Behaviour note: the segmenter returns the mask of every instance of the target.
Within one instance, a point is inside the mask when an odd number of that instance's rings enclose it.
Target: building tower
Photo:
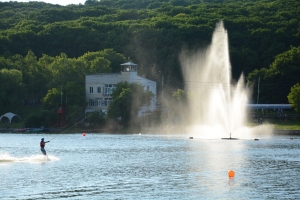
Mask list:
[[[121,80],[122,82],[127,81],[129,83],[136,82],[137,76],[137,64],[130,62],[126,62],[128,63],[121,64]]]

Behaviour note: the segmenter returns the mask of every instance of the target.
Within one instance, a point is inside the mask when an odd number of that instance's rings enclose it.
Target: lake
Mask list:
[[[2,133],[0,137],[0,199],[155,199],[185,199],[189,200],[198,199],[300,199],[300,136],[275,136],[257,141],[250,139],[232,140],[210,139],[189,139],[189,135],[155,134],[98,134],[88,133],[83,137],[82,133],[72,134],[22,134]],[[47,160],[40,152],[39,143],[42,137],[46,140],[52,140],[45,146],[48,156]],[[235,178],[229,178],[227,174],[229,170],[235,170]]]

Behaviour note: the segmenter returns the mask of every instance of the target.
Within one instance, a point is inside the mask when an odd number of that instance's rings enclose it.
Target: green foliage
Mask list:
[[[3,68],[10,69],[15,69],[16,67],[12,61],[3,57],[0,57],[0,69],[5,69]]]
[[[292,87],[290,93],[288,95],[288,100],[289,102],[295,110],[295,111],[300,112],[300,84],[298,83]]]
[[[138,113],[138,112],[142,106],[151,104],[150,103],[150,101],[153,96],[152,92],[148,91],[144,91],[144,86],[141,85],[137,83],[120,82],[116,85],[116,89],[113,91],[112,96],[112,101],[109,106],[108,111],[108,118],[113,119],[120,119],[121,124],[126,127],[130,126],[130,122],[131,123],[135,124],[137,119]]]
[[[169,118],[173,123],[178,125],[181,123],[185,124],[185,126],[188,122],[186,117],[188,104],[188,100],[190,97],[188,93],[181,89],[177,89],[177,91],[172,93],[172,98],[170,102],[167,106],[168,108],[168,112]]]
[[[56,105],[60,102],[61,95],[61,91],[60,90],[56,88],[52,88],[52,89],[48,91],[47,95],[44,97],[42,102],[43,104],[44,109],[56,109]]]
[[[177,91],[175,92],[173,92],[172,96],[175,101],[183,103],[187,103],[186,102],[188,98],[188,94],[181,89],[177,89]]]
[[[64,93],[64,99],[66,99],[68,105],[78,105],[84,107],[86,106],[85,94],[85,90],[84,85],[80,82],[70,81],[65,85],[63,95]]]
[[[86,0],[85,3],[85,5],[93,6],[97,5],[100,1],[101,0]]]
[[[103,57],[108,60],[110,61],[110,67],[112,72],[115,73],[120,71],[120,64],[127,62],[126,61],[126,59],[124,55],[115,51],[116,50],[110,49],[104,49],[103,51],[99,51],[99,56]]]
[[[50,98],[52,89],[63,90],[64,97],[74,109],[71,119],[77,119],[74,115],[84,109],[84,82],[85,74],[94,73],[116,73],[120,71],[120,64],[126,62],[128,57],[139,64],[139,73],[157,82],[157,87],[162,88],[162,77],[164,77],[164,87],[172,91],[184,87],[180,63],[178,57],[183,47],[194,49],[205,48],[209,44],[216,22],[223,20],[229,36],[230,52],[233,78],[238,79],[242,71],[247,78],[249,85],[256,88],[260,76],[260,103],[286,103],[290,88],[297,83],[299,71],[297,64],[298,60],[300,41],[300,2],[293,0],[280,1],[266,0],[262,1],[252,0],[243,1],[239,0],[128,0],[87,0],[85,4],[62,6],[30,1],[26,3],[10,2],[0,2],[0,69],[15,70],[20,72],[16,81],[1,79],[1,100],[0,111],[6,111],[19,108],[21,100],[38,102],[46,97],[44,108],[53,109],[60,99]],[[124,91],[123,98],[131,96],[130,91]],[[253,90],[253,99],[256,99],[257,91]],[[12,92],[8,92],[9,86],[14,88]],[[8,74],[13,77],[16,73]]]
[[[125,56],[111,49],[106,49],[102,51],[89,52],[77,58],[70,58],[64,53],[54,57],[44,54],[38,59],[33,51],[29,50],[26,56],[16,55],[9,58],[0,57],[0,75],[1,79],[0,96],[1,102],[0,111],[6,112],[11,111],[16,111],[22,108],[22,105],[29,101],[34,102],[42,102],[43,109],[56,113],[56,108],[58,103],[67,103],[70,109],[67,116],[68,120],[73,121],[83,117],[83,111],[86,105],[84,84],[85,78],[85,74],[92,73],[107,73],[112,72],[112,62],[116,71],[116,66],[126,61]]]
[[[88,115],[87,121],[91,123],[94,127],[96,125],[102,127],[100,126],[104,126],[106,122],[106,115],[102,110],[98,110],[96,111],[89,116]]]
[[[287,97],[289,93],[292,86],[299,82],[300,74],[300,65],[299,67],[300,59],[300,46],[298,47],[293,47],[289,50],[277,55],[272,63],[269,68],[263,68],[259,70],[255,70],[251,73],[247,77],[249,85],[250,85],[256,88],[258,83],[258,79],[260,76],[260,95],[262,97],[260,102],[265,103],[288,103]],[[258,95],[257,94],[254,89],[254,95]]]
[[[43,127],[51,127],[56,119],[56,114],[50,111],[44,110],[42,110],[37,113],[31,113],[29,117],[28,117],[24,123],[24,126],[27,127],[33,128],[45,126]]]
[[[243,71],[246,75],[254,69],[267,68],[273,60],[274,56],[287,50],[289,45],[299,46],[299,9],[299,2],[293,0],[283,1],[275,1],[270,0],[260,1],[234,1],[230,0],[222,1],[182,0],[148,0],[144,1],[136,0],[125,1],[121,0],[116,1],[108,0],[99,1],[95,0],[88,0],[84,5],[60,6],[33,2],[27,3],[1,2],[0,28],[0,55],[13,55],[18,54],[25,55],[30,48],[38,57],[44,54],[55,56],[64,53],[71,57],[78,57],[87,52],[94,52],[100,49],[116,49],[127,57],[133,58],[136,62],[144,64],[147,69],[154,62],[165,75],[171,73],[167,83],[176,83],[175,87],[181,85],[180,66],[178,60],[178,55],[183,45],[187,45],[193,48],[199,48],[205,46],[209,41],[216,22],[223,19],[228,30],[230,43],[232,50],[231,58],[233,66],[233,76],[237,79]],[[159,31],[160,34],[140,35],[142,29],[146,32]],[[119,66],[111,63],[112,72],[118,72]]]
[[[78,122],[82,120],[83,115],[85,107],[81,106],[74,104],[76,105],[68,105],[68,108],[66,118],[68,122],[72,125],[77,123]]]
[[[18,110],[21,106],[22,105],[22,101],[21,101],[24,88],[24,84],[22,82],[22,74],[19,70],[13,69],[9,70],[5,68],[0,70],[0,100],[1,104],[0,109],[0,113],[7,112],[14,112]]]

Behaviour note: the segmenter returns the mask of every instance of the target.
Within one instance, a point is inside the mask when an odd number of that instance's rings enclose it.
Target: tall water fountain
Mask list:
[[[186,90],[190,95],[188,106],[188,111],[186,116],[189,116],[189,122],[188,132],[195,137],[216,138],[249,137],[258,128],[251,128],[246,126],[247,120],[247,109],[249,90],[245,87],[243,74],[236,83],[232,83],[231,72],[231,67],[229,55],[228,38],[227,31],[224,29],[223,22],[219,22],[216,26],[212,38],[212,43],[205,49],[194,52],[183,51],[180,57],[184,78]],[[270,128],[264,128],[264,132],[270,132]],[[263,129],[260,126],[259,130]]]

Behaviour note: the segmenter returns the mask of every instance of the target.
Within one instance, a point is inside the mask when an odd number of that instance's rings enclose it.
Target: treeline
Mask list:
[[[75,122],[83,117],[84,110],[87,104],[85,97],[85,74],[104,73],[110,73],[120,71],[120,63],[126,62],[126,58],[121,54],[116,52],[111,49],[106,49],[102,51],[89,52],[77,58],[70,58],[64,53],[54,57],[44,54],[39,59],[32,51],[28,51],[27,56],[16,55],[8,59],[0,57],[0,100],[1,104],[0,109],[0,113],[12,112],[16,113],[24,107],[29,106],[41,106],[41,113],[33,113],[28,123],[25,122],[26,127],[53,126],[56,121],[57,104],[62,103],[67,103],[68,107],[68,113],[66,117],[69,122]],[[47,117],[47,119],[42,118]]]
[[[0,70],[18,70],[23,80],[19,83],[27,88],[25,96],[35,96],[44,97],[51,88],[49,80],[41,78],[49,73],[42,68],[36,67],[37,72],[29,75],[24,72],[33,65],[22,65],[21,60],[26,58],[29,52],[35,56],[38,61],[48,58],[57,58],[62,56],[77,59],[89,52],[99,52],[109,49],[133,61],[139,65],[139,74],[156,81],[161,89],[161,77],[164,76],[164,88],[170,88],[169,94],[178,88],[184,88],[180,64],[178,57],[183,47],[191,49],[205,48],[210,42],[213,31],[217,22],[223,20],[229,35],[230,54],[233,78],[237,79],[243,72],[249,82],[255,89],[260,78],[260,103],[287,103],[287,97],[291,87],[297,83],[297,78],[293,78],[287,73],[283,76],[281,71],[270,70],[278,61],[280,57],[300,46],[300,2],[296,0],[100,0],[87,0],[84,5],[74,5],[62,6],[36,2],[21,3],[13,2],[0,2]],[[293,75],[300,74],[299,66],[295,64]],[[256,102],[257,91],[253,90],[253,102]],[[289,71],[289,64],[283,67],[284,71]],[[54,87],[60,87],[60,81]],[[119,71],[112,66],[112,71]],[[2,104],[0,110],[6,109]],[[35,80],[42,79],[41,83]]]

